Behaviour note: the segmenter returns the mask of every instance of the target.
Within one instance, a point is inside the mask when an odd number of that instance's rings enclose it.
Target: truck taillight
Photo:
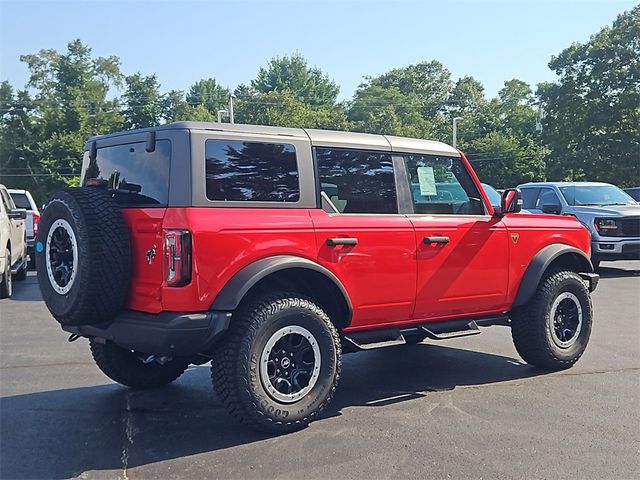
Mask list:
[[[191,250],[191,233],[187,230],[165,230],[165,248],[164,248],[166,280],[168,286],[177,287],[187,285],[191,280],[191,261],[192,257]]]
[[[40,219],[40,215],[37,213],[33,213],[33,234],[35,237],[38,233],[39,223]]]

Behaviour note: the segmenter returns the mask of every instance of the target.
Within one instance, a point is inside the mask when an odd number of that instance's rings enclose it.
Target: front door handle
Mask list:
[[[345,245],[349,246],[353,246],[357,245],[359,239],[355,238],[343,237],[339,237],[337,238],[328,238],[326,241],[326,245],[330,246]]]
[[[448,236],[426,236],[428,237],[424,237],[423,242],[426,244],[444,244],[448,243],[450,239],[449,238]]]

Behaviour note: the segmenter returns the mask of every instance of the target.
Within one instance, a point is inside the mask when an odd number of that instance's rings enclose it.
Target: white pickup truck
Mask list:
[[[6,298],[11,297],[13,291],[12,284],[13,279],[19,281],[26,279],[28,257],[27,253],[26,222],[26,209],[17,209],[5,186],[0,184],[0,298]]]

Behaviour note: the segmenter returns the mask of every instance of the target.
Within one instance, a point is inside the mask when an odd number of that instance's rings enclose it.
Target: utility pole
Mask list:
[[[231,94],[229,98],[229,104],[228,108],[229,120],[231,124],[234,124],[234,116],[233,103],[233,99],[235,98],[233,94]]]
[[[452,122],[453,128],[453,142],[452,144],[454,148],[457,148],[457,121],[463,119],[463,117],[454,117]]]

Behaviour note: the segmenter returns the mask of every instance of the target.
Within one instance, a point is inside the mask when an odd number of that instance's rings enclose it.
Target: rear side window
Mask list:
[[[207,140],[205,145],[206,167],[206,194],[208,199],[214,201],[248,201],[271,202],[297,202],[300,197],[299,177],[295,147],[291,144],[252,142],[228,140]]]
[[[386,153],[341,149],[317,148],[315,152],[320,180],[321,191],[328,197],[337,211],[341,213],[397,213],[397,206],[395,180],[391,155]]]
[[[170,140],[157,140],[154,152],[146,152],[146,142],[142,142],[98,148],[96,158],[90,161],[82,181],[83,185],[87,186],[91,185],[104,188],[111,192],[116,201],[123,206],[164,206],[168,205],[171,147]]]
[[[17,208],[27,209],[28,210],[32,210],[31,204],[26,194],[20,193],[12,193],[10,194]]]

